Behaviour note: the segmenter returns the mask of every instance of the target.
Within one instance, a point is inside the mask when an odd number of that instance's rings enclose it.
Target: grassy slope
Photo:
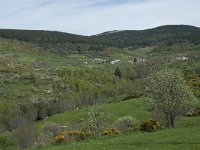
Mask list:
[[[179,149],[186,150],[196,150],[200,149],[200,141],[199,143],[200,134],[196,131],[200,131],[200,127],[198,127],[192,126],[194,127],[177,128],[175,129],[158,131],[153,133],[134,133],[125,135],[121,135],[114,137],[105,137],[94,140],[90,140],[82,142],[79,142],[62,145],[54,145],[44,148],[36,148],[39,150],[67,150],[65,149],[74,150],[79,150],[77,149],[86,150],[122,150],[122,149],[127,150],[131,150],[135,149],[140,150],[181,150]]]
[[[68,149],[121,149],[174,149],[198,149],[200,147],[198,142],[200,137],[200,134],[196,131],[199,131],[200,127],[200,118],[182,118],[178,123],[179,128],[171,130],[164,130],[149,134],[147,133],[135,133],[128,135],[122,135],[115,137],[102,137],[95,140],[90,140],[78,143],[73,143],[65,145],[50,146],[45,149],[53,149],[57,150]],[[138,100],[133,100],[116,103],[109,104],[105,104],[100,106],[94,106],[68,112],[50,117],[44,121],[37,123],[38,128],[41,129],[43,124],[49,121],[54,122],[62,123],[67,125],[73,123],[77,121],[82,117],[89,111],[101,111],[110,117],[111,121],[114,121],[123,116],[130,115],[141,121],[151,117],[150,116],[149,113],[144,110],[141,99],[136,99]],[[83,64],[84,61],[91,61],[91,58],[81,55],[71,55],[66,58],[61,56],[44,52],[43,53],[39,50],[32,45],[25,42],[22,44],[19,42],[12,42],[5,39],[3,39],[1,44],[0,53],[1,56],[11,56],[14,54],[18,54],[17,62],[28,64],[32,62],[44,61],[49,63],[49,67],[61,67],[65,66],[69,64],[74,64],[74,59],[78,65]],[[145,49],[140,49],[130,53],[138,57],[146,55],[151,51],[150,47]],[[118,54],[113,54],[112,57],[118,59],[127,57],[127,60],[130,56],[126,53]],[[21,87],[26,88],[22,83],[22,86],[16,84],[8,88],[9,90],[18,89]],[[2,103],[0,106],[0,110],[6,109],[10,105]],[[186,62],[181,64],[184,66],[189,66],[188,62]],[[16,48],[11,47],[11,43]],[[97,66],[96,64],[94,65],[88,65],[91,66]],[[25,50],[30,49],[30,52]],[[11,62],[15,64],[15,61]]]
[[[94,106],[86,107],[82,109],[78,110],[71,111],[60,114],[55,115],[43,121],[37,123],[37,127],[40,128],[47,122],[53,122],[66,124],[66,125],[79,121],[81,117],[84,117],[87,113],[91,111],[94,112],[100,111],[105,113],[106,116],[109,116],[109,120],[113,122],[114,121],[121,117],[128,115],[130,115],[135,118],[142,121],[148,118],[149,118],[150,114],[142,107],[142,99],[131,99],[133,100],[124,101],[116,103],[105,104]]]
[[[65,144],[51,145],[47,147],[32,149],[35,150],[67,150],[65,149],[74,150],[78,149],[85,150],[119,150],[123,149],[130,150],[134,149],[145,150],[177,150],[181,149],[188,150],[195,150],[200,149],[200,140],[199,142],[200,135],[198,131],[200,130],[200,117],[192,117],[190,118],[184,117],[177,121],[177,128],[173,129],[165,129],[151,133],[140,132],[127,134],[122,134],[117,136],[109,137],[106,136],[95,139],[85,140],[87,141]],[[136,118],[141,121],[150,118],[150,114],[145,110],[142,104],[143,99],[132,99],[132,100],[117,102],[119,103],[104,104],[100,106],[87,107],[82,109],[64,113],[53,116],[44,121],[37,123],[37,127],[42,127],[43,124],[50,121],[60,123],[69,123],[75,122],[79,119],[86,113],[89,111],[98,111],[100,110],[105,113],[109,115],[112,121],[123,116],[130,115]]]

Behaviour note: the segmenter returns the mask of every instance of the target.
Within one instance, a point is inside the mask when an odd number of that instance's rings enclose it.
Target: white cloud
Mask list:
[[[0,7],[0,17],[1,21],[0,24],[0,28],[11,28],[30,29],[34,29],[55,30],[79,34],[89,35],[115,29],[122,30],[129,29],[129,30],[149,28],[167,24],[188,24],[198,26],[200,26],[200,10],[199,8],[200,4],[200,0],[166,0],[168,1],[160,0],[94,0],[72,0],[74,1],[59,0],[1,0]]]

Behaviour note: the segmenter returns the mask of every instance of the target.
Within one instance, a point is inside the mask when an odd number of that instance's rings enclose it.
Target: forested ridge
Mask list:
[[[4,38],[17,40],[27,42],[31,42],[46,49],[50,49],[51,51],[63,53],[73,53],[73,50],[80,53],[84,53],[89,51],[102,50],[106,47],[128,48],[132,50],[136,49],[140,47],[152,46],[171,45],[175,43],[182,43],[187,42],[195,44],[200,44],[200,30],[198,27],[183,25],[168,25],[166,26],[161,26],[156,28],[144,30],[132,30],[113,32],[106,32],[101,34],[90,36],[85,36],[72,34],[61,32],[54,31],[32,30],[26,30],[4,29],[0,29],[0,37]]]

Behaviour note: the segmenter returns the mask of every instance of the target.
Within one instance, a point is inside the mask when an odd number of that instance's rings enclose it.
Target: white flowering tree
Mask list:
[[[193,94],[190,89],[185,82],[182,74],[181,74],[178,70],[165,68],[161,70],[155,73],[154,73],[148,77],[147,82],[146,90],[149,96],[150,100],[147,101],[147,106],[151,107],[152,110],[160,113],[158,114],[164,117],[168,128],[173,128],[175,124],[175,120],[177,117],[185,114],[193,108],[195,102],[195,98]]]

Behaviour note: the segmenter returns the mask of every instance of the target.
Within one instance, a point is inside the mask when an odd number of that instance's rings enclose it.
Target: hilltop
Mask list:
[[[123,47],[131,47],[133,48],[149,46],[170,45],[176,43],[187,42],[194,43],[196,44],[200,42],[199,38],[200,36],[200,28],[192,26],[184,25],[165,25],[167,26],[162,26],[150,29],[142,30],[131,30],[123,31],[115,32],[117,31],[111,32],[106,32],[99,35],[96,37],[100,40],[104,40],[111,43],[116,46]]]

